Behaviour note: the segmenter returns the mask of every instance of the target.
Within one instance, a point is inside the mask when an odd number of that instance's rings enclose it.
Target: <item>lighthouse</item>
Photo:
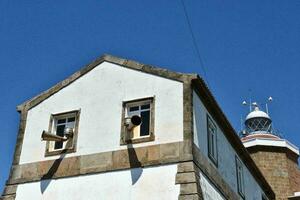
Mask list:
[[[300,172],[298,164],[299,150],[300,149],[284,138],[280,137],[272,128],[272,120],[268,113],[267,105],[266,107],[266,111],[261,110],[259,104],[255,102],[250,105],[250,111],[246,116],[244,122],[244,129],[241,133],[241,140],[254,161],[265,177],[269,184],[270,184],[276,195],[276,199],[285,200],[293,200],[300,199]]]

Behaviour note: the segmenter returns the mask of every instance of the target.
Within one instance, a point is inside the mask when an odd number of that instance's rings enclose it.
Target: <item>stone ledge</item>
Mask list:
[[[77,156],[61,159],[44,161],[19,165],[13,167],[14,174],[7,183],[9,185],[13,185],[28,182],[39,181],[43,179],[59,178],[75,176],[94,173],[98,173],[118,170],[156,165],[176,163],[193,159],[192,158],[191,145],[190,141],[184,141],[180,142],[176,142],[135,148],[130,148],[122,150],[92,154],[88,155]]]

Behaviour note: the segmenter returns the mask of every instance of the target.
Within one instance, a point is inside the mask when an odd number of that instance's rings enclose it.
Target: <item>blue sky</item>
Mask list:
[[[37,0],[25,1],[4,0],[0,2],[0,87],[1,91],[0,106],[0,192],[8,176],[16,140],[19,116],[15,108],[19,104],[57,83],[101,55],[106,53],[182,72],[194,72],[203,76],[204,72],[199,63],[180,0],[157,1],[135,0],[130,1],[89,0],[43,1]],[[296,145],[300,147],[300,115],[300,86],[299,82],[300,70],[300,0],[262,0],[244,1],[232,0],[185,0],[187,9],[199,49],[206,71],[205,79],[221,107],[237,131],[240,127],[240,116],[246,114],[247,109],[240,104],[245,99],[249,99],[249,89],[252,89],[252,99],[262,103],[271,95],[274,100],[270,106],[270,112],[275,128],[282,133],[284,137]]]

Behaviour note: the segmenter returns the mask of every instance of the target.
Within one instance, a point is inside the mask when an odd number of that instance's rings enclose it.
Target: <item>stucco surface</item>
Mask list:
[[[27,123],[25,131],[25,135],[20,160],[20,164],[58,158],[58,156],[44,157],[45,147],[45,142],[41,142],[40,138],[42,131],[48,129],[50,114],[80,109],[81,110],[78,134],[77,152],[66,156],[91,154],[100,152],[117,150],[126,148],[126,146],[120,146],[121,113],[122,109],[122,102],[125,101],[148,97],[155,97],[155,125],[154,129],[155,141],[151,142],[133,145],[135,147],[153,144],[165,143],[183,140],[183,84],[180,82],[122,67],[118,65],[106,62],[103,62],[97,67],[74,82],[53,95],[28,111]]]
[[[41,182],[27,183],[19,185],[17,192],[16,200],[22,200],[26,199],[35,200],[80,200],[84,199],[93,200],[118,200],[122,199],[127,200],[164,200],[177,199],[179,194],[180,186],[175,184],[175,178],[177,171],[177,164],[167,165],[155,167],[143,168],[144,169],[136,168],[131,170],[127,170],[82,176],[77,177],[57,179],[58,180],[52,179],[50,182],[46,180]]]
[[[217,138],[218,160],[218,166],[215,166],[220,173],[223,178],[230,186],[237,193],[237,188],[235,159],[236,153],[219,126],[214,120],[213,116],[210,115],[201,100],[195,92],[193,94],[193,108],[194,132],[194,142],[206,157],[208,157],[207,134],[207,116],[208,114],[217,126]],[[246,166],[244,164],[245,196],[249,199],[261,199],[262,190]]]
[[[217,189],[206,177],[201,171],[199,174],[200,180],[200,184],[203,197],[204,200],[225,200],[225,198],[219,193]]]

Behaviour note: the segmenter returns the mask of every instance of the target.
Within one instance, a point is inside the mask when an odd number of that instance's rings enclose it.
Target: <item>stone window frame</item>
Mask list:
[[[218,129],[216,125],[216,124],[211,117],[207,114],[207,125],[206,123],[207,127],[207,144],[208,152],[208,156],[215,166],[218,167],[218,146],[217,142]],[[210,122],[215,129],[214,142],[215,147],[213,147],[215,150],[215,155],[213,155],[210,149],[211,145],[210,134],[209,126]]]
[[[65,112],[58,113],[52,114],[51,113],[49,123],[48,130],[48,131],[50,134],[53,129],[55,118],[58,118],[59,116],[75,114],[75,124],[74,131],[73,135],[72,140],[68,140],[65,146],[65,148],[56,150],[51,149],[50,146],[50,142],[52,141],[48,141],[46,142],[45,157],[50,156],[59,155],[63,154],[72,153],[76,152],[77,148],[78,130],[80,118],[80,114],[81,110],[80,109],[76,110],[73,110]]]
[[[147,142],[154,141],[155,139],[154,126],[155,128],[155,96],[151,96],[153,97],[148,97],[136,99],[125,101],[122,102],[122,106],[121,125],[120,144],[120,145],[124,145],[131,144]],[[141,103],[146,101],[149,101],[150,103],[150,127],[149,129],[150,133],[148,137],[137,138],[135,139],[130,139],[126,141],[126,137],[127,131],[125,124],[126,108],[128,104]]]
[[[245,199],[245,188],[244,169],[242,161],[239,159],[237,155],[235,157],[236,173],[237,189],[238,193],[242,199]],[[242,175],[240,177],[239,173],[240,174]],[[240,170],[240,173],[239,172]]]

